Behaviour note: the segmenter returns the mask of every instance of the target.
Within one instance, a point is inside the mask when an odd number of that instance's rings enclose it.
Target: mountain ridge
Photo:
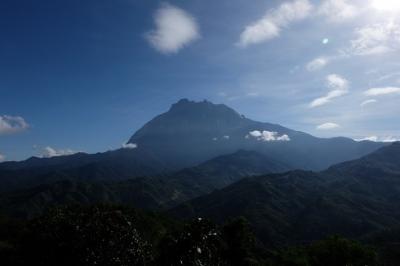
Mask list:
[[[280,161],[285,162],[296,168],[312,170],[322,170],[336,163],[358,158],[371,152],[385,145],[384,143],[364,142],[357,142],[348,138],[340,137],[327,139],[315,137],[309,134],[284,127],[280,125],[255,121],[245,117],[224,104],[214,104],[208,101],[196,102],[183,99],[171,107],[168,111],[156,117],[148,122],[133,135],[128,142],[144,147],[152,152],[170,164],[181,168],[194,165],[223,154],[229,154],[241,149],[248,150],[253,150],[276,158]]]
[[[20,162],[10,162],[0,163],[0,191],[31,187],[41,184],[64,179],[110,181],[131,179],[142,176],[149,176],[174,172],[184,168],[195,166],[219,156],[233,153],[239,150],[254,151],[294,169],[321,170],[333,164],[358,158],[371,152],[384,145],[384,143],[362,142],[356,142],[350,139],[341,138],[321,139],[302,132],[289,129],[279,125],[254,121],[245,117],[224,104],[214,104],[208,101],[196,102],[184,99],[172,105],[168,111],[152,119],[134,134],[128,142],[137,144],[134,149],[123,149],[93,154],[80,153],[72,155],[47,158],[33,158]]]
[[[165,210],[188,200],[224,187],[248,176],[277,172],[287,171],[289,167],[278,162],[270,161],[267,157],[252,151],[239,151],[233,154],[223,155],[191,168],[187,168],[168,175],[140,177],[134,179],[109,182],[98,180],[77,180],[69,179],[57,180],[26,189],[0,194],[0,209],[14,216],[33,217],[41,213],[49,207],[64,204],[75,204],[106,203],[123,204],[149,210]]]
[[[394,143],[360,159],[335,165],[324,171],[318,173],[301,170],[246,178],[224,188],[184,203],[170,211],[170,214],[183,218],[198,217],[210,218],[218,222],[222,222],[234,217],[242,216],[248,219],[256,231],[258,236],[268,245],[283,244],[310,241],[323,238],[333,234],[339,234],[348,237],[361,239],[369,234],[400,226],[400,143]],[[392,158],[393,153],[397,156],[389,164],[385,164],[387,158]],[[369,167],[373,161],[373,168]]]

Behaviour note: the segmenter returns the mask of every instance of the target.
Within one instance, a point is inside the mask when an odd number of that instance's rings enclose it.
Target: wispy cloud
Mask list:
[[[399,50],[400,46],[400,25],[392,21],[370,25],[365,26],[356,30],[356,38],[351,41],[351,47],[349,51],[350,54],[359,55],[374,55],[387,53],[393,51]]]
[[[48,146],[44,148],[42,152],[42,157],[47,158],[70,155],[77,153],[77,152],[70,149],[64,149],[66,150],[60,149],[55,149],[49,146]]]
[[[327,21],[338,23],[344,22],[354,18],[358,15],[358,8],[355,6],[349,3],[349,1],[345,0],[326,0],[321,3],[321,4],[318,9],[318,14],[323,16],[327,18],[329,20]]]
[[[354,140],[359,142],[364,141],[381,142],[389,143],[394,142],[400,141],[400,139],[392,136],[386,136],[382,137],[374,136],[369,136],[361,138],[357,139],[354,139]]]
[[[375,99],[370,99],[368,100],[367,100],[361,103],[360,106],[364,107],[364,106],[375,103],[378,101]]]
[[[377,81],[380,81],[389,80],[396,77],[400,76],[400,72],[392,72],[394,73],[390,73],[382,76],[377,79]]]
[[[154,18],[155,20],[156,29],[149,32],[145,36],[149,43],[158,51],[165,54],[177,53],[178,51],[192,42],[200,38],[199,28],[194,17],[182,9],[181,9],[170,4],[164,3],[157,11]]]
[[[24,120],[24,118],[17,116],[13,116],[3,115],[5,116],[0,116],[0,135],[3,134],[12,134],[20,132],[25,130],[29,128],[29,127],[28,123]]]
[[[329,63],[329,59],[325,57],[318,57],[311,61],[306,65],[306,69],[311,72],[319,70],[323,68]]]
[[[6,157],[4,155],[0,154],[0,162],[3,162],[4,161]]]
[[[255,44],[271,40],[279,36],[282,30],[287,27],[292,23],[303,20],[309,16],[313,7],[311,3],[307,0],[297,0],[281,4],[277,9],[268,10],[265,16],[259,20],[246,27],[240,36],[239,46],[244,47],[249,46],[247,45]]]
[[[122,143],[122,148],[125,149],[135,149],[139,146],[137,144],[133,143],[124,143],[123,145]]]
[[[367,96],[376,96],[394,94],[400,94],[400,87],[383,87],[379,88],[373,88],[369,89],[363,93]]]
[[[255,138],[256,140],[268,142],[277,141],[289,141],[291,140],[289,136],[286,134],[280,135],[280,137],[278,132],[264,131],[255,130],[250,132],[249,133],[246,137],[247,139],[251,138]]]
[[[336,129],[340,127],[341,126],[335,123],[327,122],[329,123],[325,123],[317,126],[316,128],[319,130],[329,130]]]
[[[395,137],[391,136],[388,136],[381,139],[382,142],[386,142],[388,143],[400,141],[400,138]]]
[[[328,94],[322,97],[318,98],[314,100],[310,103],[310,107],[312,108],[324,105],[332,101],[332,99],[342,96],[348,93],[349,89],[349,82],[344,78],[339,75],[335,74],[331,74],[326,77],[327,87],[332,90],[330,90]]]
[[[354,140],[359,142],[363,141],[367,141],[378,142],[378,137],[376,136],[369,136],[367,137],[360,138],[358,139],[354,139]]]

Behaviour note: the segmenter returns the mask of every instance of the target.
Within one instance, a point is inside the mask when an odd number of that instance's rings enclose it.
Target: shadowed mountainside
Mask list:
[[[337,163],[358,158],[372,152],[385,144],[365,141],[357,142],[351,139],[339,137],[340,138],[325,139],[317,138],[305,133],[289,129],[279,125],[275,124],[254,121],[243,116],[227,106],[222,104],[214,104],[207,101],[195,102],[184,99],[173,105],[167,112],[156,117],[150,121],[135,133],[129,141],[140,146],[151,152],[164,161],[179,168],[194,165],[223,154],[229,154],[241,149],[258,151],[298,169],[321,170]],[[260,135],[265,131],[266,136]]]
[[[192,168],[187,168],[172,174],[141,177],[129,180],[106,182],[91,179],[87,180],[83,179],[75,180],[68,179],[40,185],[33,188],[6,193],[0,196],[0,209],[13,216],[26,218],[39,215],[46,209],[52,206],[67,204],[82,204],[105,203],[123,204],[151,210],[164,210],[190,199],[209,193],[216,189],[222,188],[248,176],[287,171],[290,167],[255,152],[241,150],[235,153],[218,157]]]
[[[94,154],[79,153],[74,155],[49,158],[40,158],[34,157],[21,162],[8,162],[0,164],[0,192],[29,188],[62,180],[67,180],[83,182],[92,181],[109,182],[126,180],[146,176],[152,176],[174,172],[189,167],[195,166],[219,156],[233,153],[239,150],[255,151],[268,157],[270,162],[275,161],[293,169],[322,170],[335,163],[355,159],[374,151],[385,144],[365,141],[359,142],[344,138],[321,139],[302,132],[292,130],[279,125],[254,121],[246,118],[224,104],[214,104],[207,101],[195,102],[184,99],[176,103],[165,113],[158,116],[150,121],[135,133],[128,142],[138,146],[134,149],[122,149]]]
[[[243,216],[247,218],[255,229],[259,237],[266,243],[281,243],[310,241],[334,234],[340,234],[350,237],[361,238],[375,232],[400,226],[400,143],[394,143],[360,159],[332,166],[328,170],[318,173],[297,170],[281,174],[265,175],[243,179],[227,187],[185,203],[170,212],[175,215],[183,218],[196,217],[208,217],[220,222],[227,220],[233,217]]]

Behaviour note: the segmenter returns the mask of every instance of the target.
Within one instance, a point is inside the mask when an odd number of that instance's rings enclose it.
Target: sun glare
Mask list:
[[[400,11],[400,0],[372,0],[372,7],[380,11],[392,11],[390,12]]]

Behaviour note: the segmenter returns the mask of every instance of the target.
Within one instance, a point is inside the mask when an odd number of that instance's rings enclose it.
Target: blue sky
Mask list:
[[[372,140],[389,141],[400,138],[400,52],[400,5],[397,0],[374,0],[364,1],[328,0],[314,1],[302,0],[272,1],[222,0],[218,1],[198,0],[183,1],[107,0],[65,0],[17,1],[5,0],[0,3],[0,153],[0,160],[21,160],[33,155],[50,156],[78,151],[95,152],[118,148],[142,125],[156,115],[167,110],[171,104],[181,98],[200,100],[207,99],[217,103],[225,103],[252,119],[275,123],[323,137],[345,136],[357,139],[368,138]]]

